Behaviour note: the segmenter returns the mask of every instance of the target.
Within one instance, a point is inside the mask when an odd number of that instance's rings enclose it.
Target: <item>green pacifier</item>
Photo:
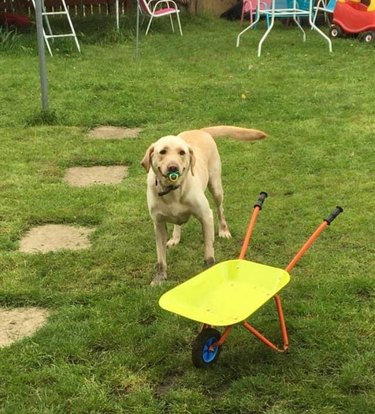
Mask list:
[[[169,181],[173,182],[173,183],[177,181],[179,179],[180,173],[178,172],[172,172],[168,174],[168,177]]]

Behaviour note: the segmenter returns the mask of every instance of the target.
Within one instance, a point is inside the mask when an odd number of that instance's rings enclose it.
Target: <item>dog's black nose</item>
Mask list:
[[[179,171],[178,166],[174,165],[170,165],[168,168],[168,173],[178,173]]]

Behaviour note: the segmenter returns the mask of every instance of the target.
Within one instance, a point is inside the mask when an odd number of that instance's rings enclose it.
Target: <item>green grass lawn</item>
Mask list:
[[[134,19],[124,17],[120,33],[115,33],[113,16],[75,21],[82,49],[79,55],[69,41],[54,45],[55,57],[47,57],[50,113],[42,115],[34,28],[11,36],[0,33],[1,88],[0,95],[0,307],[39,306],[53,311],[48,323],[33,336],[0,350],[0,413],[222,413],[313,414],[372,413],[375,405],[374,333],[375,201],[375,164],[374,47],[351,38],[335,39],[331,55],[324,39],[307,28],[307,40],[304,44],[296,27],[278,24],[263,46],[262,58],[256,58],[257,44],[265,28],[264,23],[243,38],[239,49],[234,46],[240,23],[182,15],[183,37],[171,33],[167,23],[157,22],[147,39],[142,36],[140,58],[135,60]],[[239,327],[234,329],[217,364],[208,370],[197,370],[191,363],[191,343],[200,328],[197,324],[159,309],[158,300],[163,292],[203,270],[203,247],[199,224],[193,220],[184,227],[182,244],[168,252],[169,281],[157,288],[149,287],[156,263],[153,229],[146,207],[145,174],[139,163],[149,144],[163,135],[216,124],[256,127],[269,133],[267,140],[250,144],[224,139],[217,141],[222,156],[227,218],[234,238],[216,241],[216,260],[237,258],[254,201],[261,190],[269,193],[254,234],[248,257],[258,262],[284,268],[322,219],[338,204],[346,211],[330,226],[292,272],[291,283],[281,292],[291,342],[288,354],[276,354]],[[20,237],[32,226],[46,223],[66,223],[95,227],[91,250],[30,255],[17,252]],[[128,165],[130,174],[121,185],[71,188],[61,180],[68,166]],[[96,141],[86,138],[89,127],[104,124],[143,128],[140,138],[117,141]],[[250,322],[276,342],[280,331],[272,302],[252,317]]]

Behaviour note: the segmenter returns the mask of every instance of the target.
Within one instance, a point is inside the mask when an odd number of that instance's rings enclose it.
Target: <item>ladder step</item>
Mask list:
[[[42,12],[42,16],[58,15],[67,15],[69,14],[65,11],[60,11],[58,12]]]
[[[61,5],[64,10],[54,11],[47,11],[44,7],[44,0],[40,0],[42,1],[42,7],[41,14],[43,18],[44,16],[43,23],[43,35],[46,45],[51,56],[53,56],[51,48],[48,40],[55,38],[62,38],[73,37],[77,48],[80,53],[80,48],[78,40],[74,29],[73,24],[70,18],[69,10],[68,10],[66,5],[65,0],[61,0]],[[48,16],[66,16],[67,21],[70,27],[70,33],[58,34],[53,34],[49,20]],[[34,7],[35,9],[35,0],[32,0]]]
[[[51,35],[45,35],[45,38],[55,38],[72,37],[76,37],[72,32],[71,34],[67,34]]]

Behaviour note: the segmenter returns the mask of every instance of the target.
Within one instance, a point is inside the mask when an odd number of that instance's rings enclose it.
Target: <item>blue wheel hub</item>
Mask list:
[[[210,347],[218,340],[214,337],[213,337],[206,341],[206,342],[203,347],[202,352],[202,358],[205,363],[209,363],[213,361],[218,353],[219,347],[217,346],[211,350],[210,351]]]

